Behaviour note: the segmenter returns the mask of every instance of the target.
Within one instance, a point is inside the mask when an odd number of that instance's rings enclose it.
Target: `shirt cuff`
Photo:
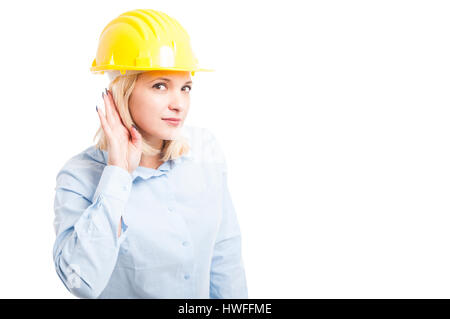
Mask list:
[[[104,169],[96,190],[94,194],[93,201],[96,201],[100,195],[107,196],[111,196],[115,198],[123,201],[127,201],[129,197],[131,191],[132,183],[132,177],[130,173],[124,169],[118,166],[110,165],[106,165]]]

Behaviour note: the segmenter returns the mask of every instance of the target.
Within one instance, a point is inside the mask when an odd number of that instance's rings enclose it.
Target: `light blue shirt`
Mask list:
[[[118,166],[107,165],[108,152],[97,149],[94,144],[68,160],[57,174],[56,180],[54,208],[55,213],[54,226],[56,238],[53,248],[53,256],[56,272],[68,290],[74,295],[81,298],[248,298],[245,270],[241,253],[241,232],[227,184],[227,167],[223,153],[216,138],[208,129],[184,125],[184,134],[189,142],[190,151],[180,158],[166,161],[156,169],[139,166],[132,174]],[[118,237],[119,223],[122,223],[122,234]]]

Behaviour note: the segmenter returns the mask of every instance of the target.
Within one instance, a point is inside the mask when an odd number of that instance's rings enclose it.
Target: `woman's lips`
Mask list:
[[[166,123],[172,126],[178,126],[181,121],[180,119],[163,119]]]

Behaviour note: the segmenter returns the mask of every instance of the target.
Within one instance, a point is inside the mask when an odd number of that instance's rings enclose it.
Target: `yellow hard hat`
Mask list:
[[[168,70],[191,71],[192,76],[199,71],[215,71],[211,69],[206,69],[198,67],[198,61],[192,50],[188,33],[175,19],[162,12],[150,9],[139,9],[126,12],[114,19],[104,28],[100,36],[97,52],[90,69],[94,73],[102,74],[106,71],[119,70],[121,74],[125,74],[127,70]]]

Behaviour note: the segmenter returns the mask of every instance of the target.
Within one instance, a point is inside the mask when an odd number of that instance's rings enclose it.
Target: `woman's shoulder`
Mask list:
[[[97,148],[96,145],[91,145],[69,158],[58,172],[56,178],[56,188],[60,187],[79,190],[95,190],[104,168],[107,162],[106,159],[106,152]]]
[[[192,161],[202,163],[209,164],[207,163],[214,164],[225,165],[225,157],[220,143],[216,136],[211,129],[205,127],[185,125],[183,134],[187,139],[189,143],[190,149],[189,156]]]

